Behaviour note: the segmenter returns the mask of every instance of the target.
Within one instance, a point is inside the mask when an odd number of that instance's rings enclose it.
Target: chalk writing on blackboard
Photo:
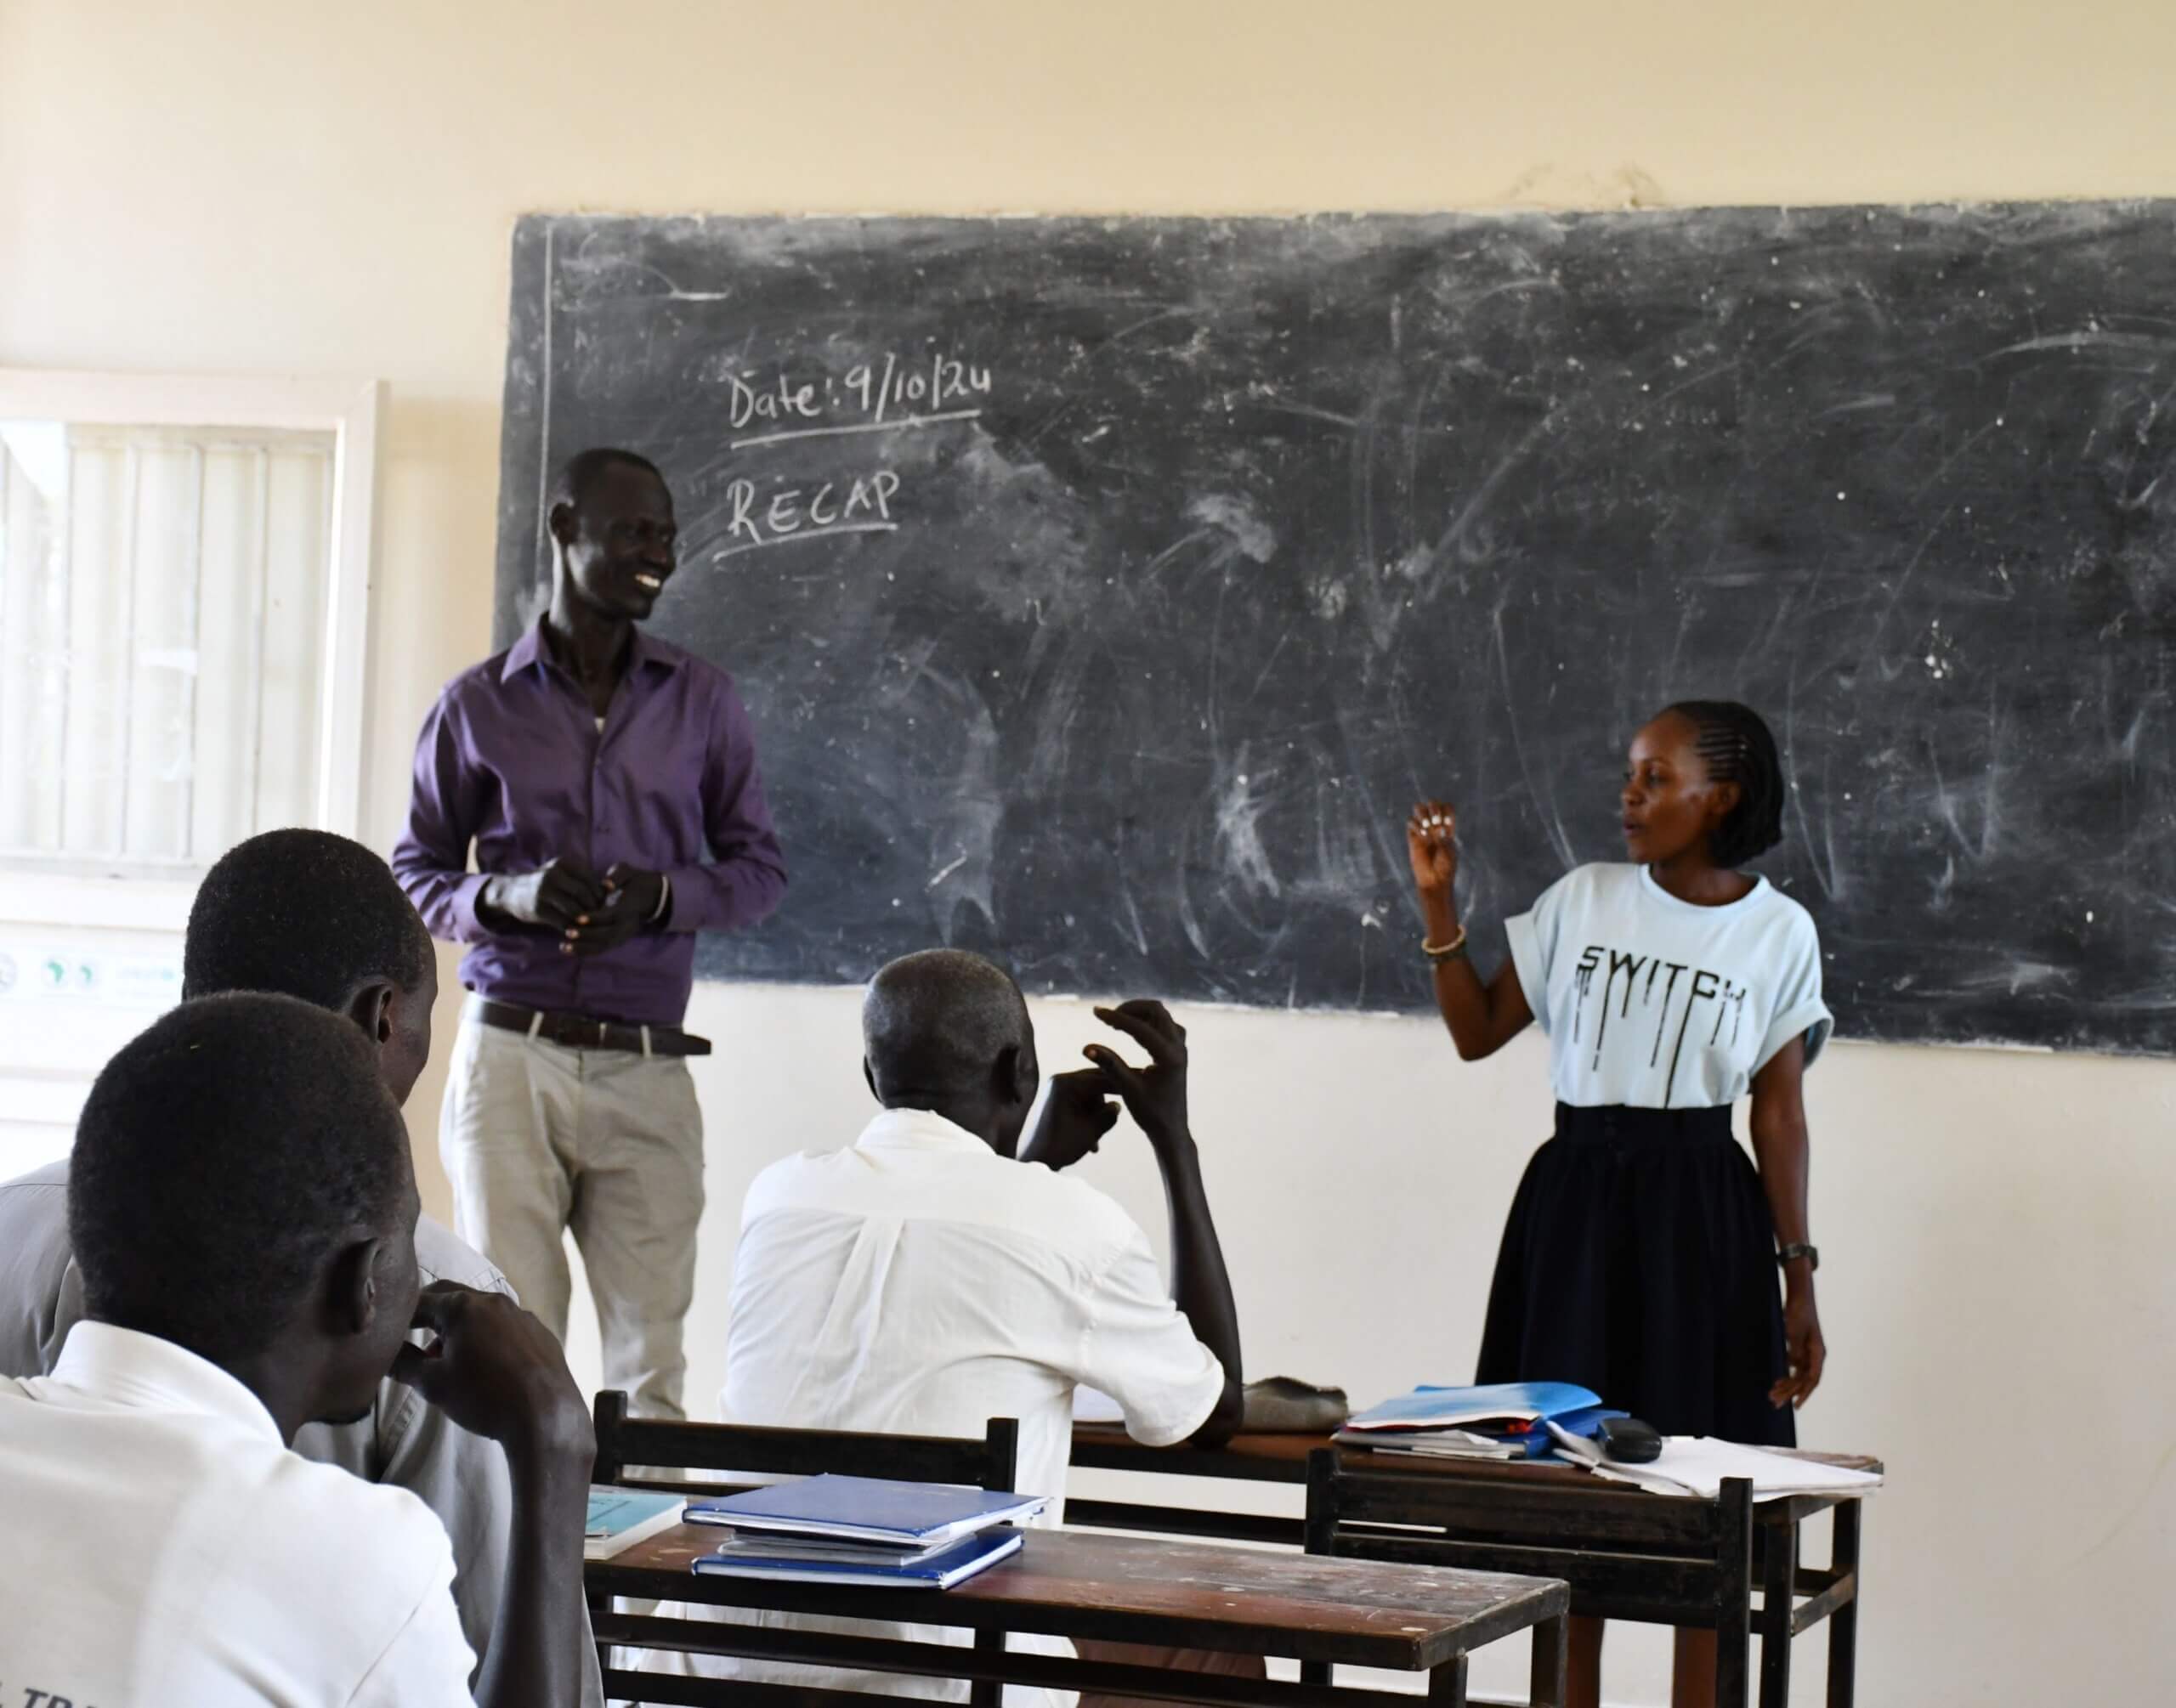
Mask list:
[[[727,543],[712,554],[715,562],[762,547],[832,534],[897,531],[892,506],[901,484],[898,472],[881,467],[864,476],[796,484],[792,477],[774,477],[762,482],[741,476],[728,482]]]
[[[838,374],[820,367],[725,372],[733,450],[744,450],[802,438],[911,429],[944,421],[975,419],[994,387],[993,370],[939,348],[921,358],[889,350],[876,359],[858,361]]]
[[[791,359],[774,367],[721,370],[732,454],[756,455],[813,440],[909,433],[977,421],[994,387],[994,370],[943,348],[919,353],[890,349],[871,357],[855,352],[829,365],[813,359]],[[893,466],[876,466],[853,472],[828,468],[819,473],[788,469],[734,477],[726,484],[724,538],[711,555],[714,563],[761,548],[843,534],[897,532],[902,477]]]

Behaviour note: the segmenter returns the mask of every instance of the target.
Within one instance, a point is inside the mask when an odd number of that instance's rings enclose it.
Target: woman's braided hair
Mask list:
[[[1710,855],[1718,865],[1734,869],[1748,863],[1782,841],[1782,815],[1787,788],[1778,750],[1771,732],[1760,715],[1742,703],[1718,700],[1686,700],[1671,704],[1664,712],[1685,717],[1696,727],[1696,746],[1712,780],[1737,783],[1742,796],[1710,838]]]

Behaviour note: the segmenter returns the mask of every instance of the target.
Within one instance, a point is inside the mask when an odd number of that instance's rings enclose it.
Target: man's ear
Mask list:
[[[351,998],[347,1010],[350,1018],[365,1031],[374,1044],[382,1047],[389,1042],[393,1034],[392,1013],[396,994],[392,981],[381,979],[366,981]]]
[[[1019,1045],[1010,1045],[1000,1051],[994,1066],[993,1089],[1001,1102],[1032,1103],[1038,1088],[1039,1074],[1032,1051]]]
[[[877,1087],[873,1069],[865,1055],[862,1064],[862,1069],[864,1079],[874,1099],[881,1106],[882,1100],[881,1094]]]
[[[548,516],[548,524],[553,539],[563,546],[571,544],[576,536],[578,529],[578,519],[572,504],[563,501],[552,505]]]
[[[330,1328],[335,1334],[349,1336],[366,1334],[374,1326],[378,1309],[377,1265],[385,1244],[382,1239],[372,1236],[342,1246],[328,1265],[323,1301]]]

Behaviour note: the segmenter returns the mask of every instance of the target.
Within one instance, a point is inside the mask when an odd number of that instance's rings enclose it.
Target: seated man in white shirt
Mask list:
[[[882,1110],[848,1150],[786,1157],[762,1173],[747,1194],[735,1264],[722,1413],[731,1422],[978,1438],[992,1417],[1020,1422],[1017,1489],[1051,1498],[1045,1523],[1062,1521],[1076,1384],[1091,1385],[1118,1402],[1132,1436],[1148,1445],[1221,1444],[1239,1425],[1243,1394],[1236,1310],[1187,1120],[1184,1031],[1157,1002],[1134,1002],[1096,1014],[1149,1052],[1145,1069],[1091,1045],[1089,1068],[1055,1076],[1036,1132],[1020,1145],[1040,1080],[1032,1023],[1017,984],[996,965],[965,952],[935,949],[892,962],[869,986],[863,1009],[865,1077]],[[1063,1171],[1094,1149],[1116,1121],[1120,1097],[1156,1154],[1170,1208],[1171,1281],[1168,1292],[1142,1230],[1111,1198]],[[646,1664],[678,1670],[965,1699],[964,1686],[653,1654]]]
[[[295,828],[267,832],[240,842],[211,867],[193,900],[184,945],[184,1000],[244,989],[284,993],[349,1017],[376,1046],[379,1072],[397,1101],[405,1102],[428,1058],[438,982],[428,933],[382,858],[358,842],[323,830]],[[506,1457],[496,1445],[460,1428],[409,1386],[388,1378],[366,1417],[345,1427],[308,1426],[293,1443],[303,1456],[413,1491],[435,1512],[452,1540],[456,1568],[454,1593],[467,1640],[479,1656],[485,1655],[500,1596],[510,1497]],[[64,1160],[0,1185],[0,1377],[48,1374],[82,1308],[82,1289],[66,1231],[69,1164]],[[433,1218],[421,1216],[416,1228],[416,1256],[425,1284],[441,1280],[512,1294],[497,1269]],[[597,1708],[603,1697],[592,1650],[584,1700]]]
[[[513,1471],[513,1511],[497,1626],[475,1699],[487,1708],[571,1707],[581,1688],[581,1525],[593,1443],[581,1400],[547,1331],[507,1298],[444,1283],[422,1288],[413,1246],[418,1199],[400,1111],[358,1027],[293,998],[252,993],[184,1003],[122,1049],[99,1075],[78,1124],[69,1193],[70,1227],[86,1306],[50,1376],[0,1381],[0,1506],[21,1545],[0,1549],[0,1678],[25,1698],[112,1708],[262,1703],[298,1708],[468,1704],[471,1658],[450,1592],[455,1563],[445,1530],[416,1496],[300,1457],[286,1445],[306,1423],[366,1417],[381,1380],[394,1368],[462,1427],[501,1443]],[[412,1326],[439,1335],[427,1351],[406,1340]]]

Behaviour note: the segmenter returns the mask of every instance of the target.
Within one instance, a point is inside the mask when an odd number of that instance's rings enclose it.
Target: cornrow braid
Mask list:
[[[1782,841],[1782,818],[1786,788],[1780,755],[1771,732],[1758,713],[1739,702],[1718,700],[1686,700],[1671,704],[1665,712],[1684,717],[1696,727],[1696,747],[1712,779],[1738,783],[1742,797],[1711,837],[1710,855],[1719,865],[1735,869],[1749,862]]]

